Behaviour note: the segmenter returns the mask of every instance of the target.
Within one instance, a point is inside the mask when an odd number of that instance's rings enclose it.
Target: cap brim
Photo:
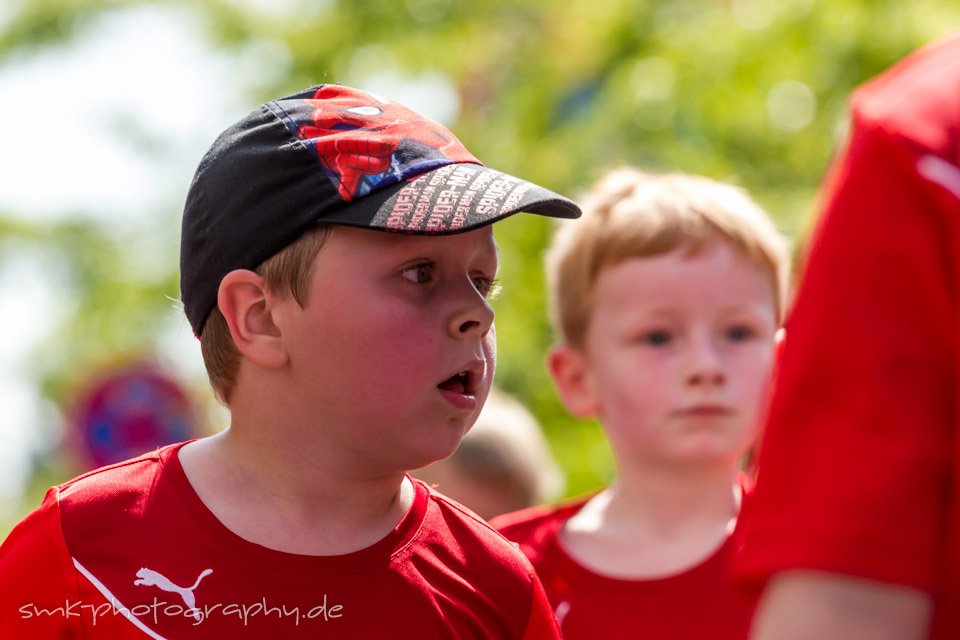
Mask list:
[[[519,212],[523,212],[558,218],[578,218],[581,210],[573,201],[538,185],[478,164],[454,163],[421,174],[412,180],[382,188],[326,213],[317,222],[363,227],[393,232],[428,235],[460,233],[489,224]]]

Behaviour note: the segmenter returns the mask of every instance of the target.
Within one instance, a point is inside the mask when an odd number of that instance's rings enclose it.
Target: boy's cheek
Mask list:
[[[484,339],[482,348],[489,370],[489,377],[492,381],[493,373],[496,367],[497,355],[497,346],[495,325],[491,325],[490,329]]]

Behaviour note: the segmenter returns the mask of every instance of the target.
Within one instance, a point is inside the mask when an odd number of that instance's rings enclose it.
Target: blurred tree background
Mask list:
[[[147,8],[168,11],[222,55],[259,61],[240,77],[224,73],[206,92],[238,87],[248,106],[324,80],[369,88],[413,105],[408,95],[424,94],[471,151],[485,163],[575,196],[608,168],[627,163],[651,170],[693,172],[742,185],[771,212],[783,231],[798,242],[807,227],[820,180],[843,133],[847,98],[852,88],[918,46],[960,24],[960,4],[938,0],[562,0],[362,0],[164,0],[23,0],[11,3],[0,26],[0,65],[14,65],[80,38],[107,16]],[[63,309],[29,358],[18,365],[17,374],[32,380],[53,409],[26,427],[44,435],[26,497],[8,513],[0,513],[0,537],[37,502],[45,487],[77,471],[54,454],[70,392],[104,362],[143,352],[164,354],[157,337],[176,314],[179,217],[183,191],[174,191],[157,211],[126,225],[108,224],[79,210],[57,220],[33,220],[27,211],[0,211],[0,271],[24,254],[41,266]],[[556,456],[568,475],[568,495],[593,488],[611,478],[612,461],[596,425],[570,419],[559,405],[542,362],[551,340],[540,260],[550,234],[550,221],[522,215],[498,225],[504,288],[496,303],[500,354],[497,384],[522,399],[543,423]],[[164,154],[164,142],[143,125],[129,124],[123,135],[143,154]],[[57,78],[50,78],[50,97],[70,109],[71,95],[57,95]],[[69,144],[69,126],[44,122],[48,130]],[[181,188],[190,177],[200,156],[181,167]],[[223,414],[211,411],[207,430],[222,427]],[[5,117],[15,117],[25,105],[3,105]],[[18,149],[3,150],[3,162],[16,162]],[[205,399],[202,377],[189,381]],[[202,108],[207,96],[197,94],[197,108]]]

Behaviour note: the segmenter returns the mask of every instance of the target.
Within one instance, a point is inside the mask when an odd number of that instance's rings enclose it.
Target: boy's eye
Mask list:
[[[434,280],[435,264],[427,262],[411,266],[403,270],[400,275],[404,279],[417,284],[426,284]]]
[[[745,325],[735,325],[726,330],[725,335],[729,340],[737,342],[749,340],[750,338],[754,337],[755,333],[752,328]]]
[[[648,346],[658,347],[667,345],[671,342],[672,338],[671,334],[665,330],[653,330],[645,333],[640,336],[640,342]]]
[[[478,292],[486,298],[492,298],[499,294],[501,287],[499,282],[497,279],[484,276],[478,276],[473,278],[473,282]]]

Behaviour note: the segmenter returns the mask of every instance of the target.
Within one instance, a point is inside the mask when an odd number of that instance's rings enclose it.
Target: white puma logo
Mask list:
[[[918,160],[917,165],[917,169],[921,176],[945,188],[958,198],[960,198],[960,168],[941,158],[933,155],[925,155]]]
[[[137,578],[134,582],[134,586],[154,586],[164,591],[179,594],[183,600],[188,609],[195,609],[196,600],[193,591],[200,585],[201,580],[212,573],[212,569],[206,569],[201,572],[192,587],[187,588],[181,587],[175,584],[166,577],[158,572],[147,568],[140,568],[136,574]],[[199,611],[194,611],[193,615],[195,619],[199,621],[201,617]]]

